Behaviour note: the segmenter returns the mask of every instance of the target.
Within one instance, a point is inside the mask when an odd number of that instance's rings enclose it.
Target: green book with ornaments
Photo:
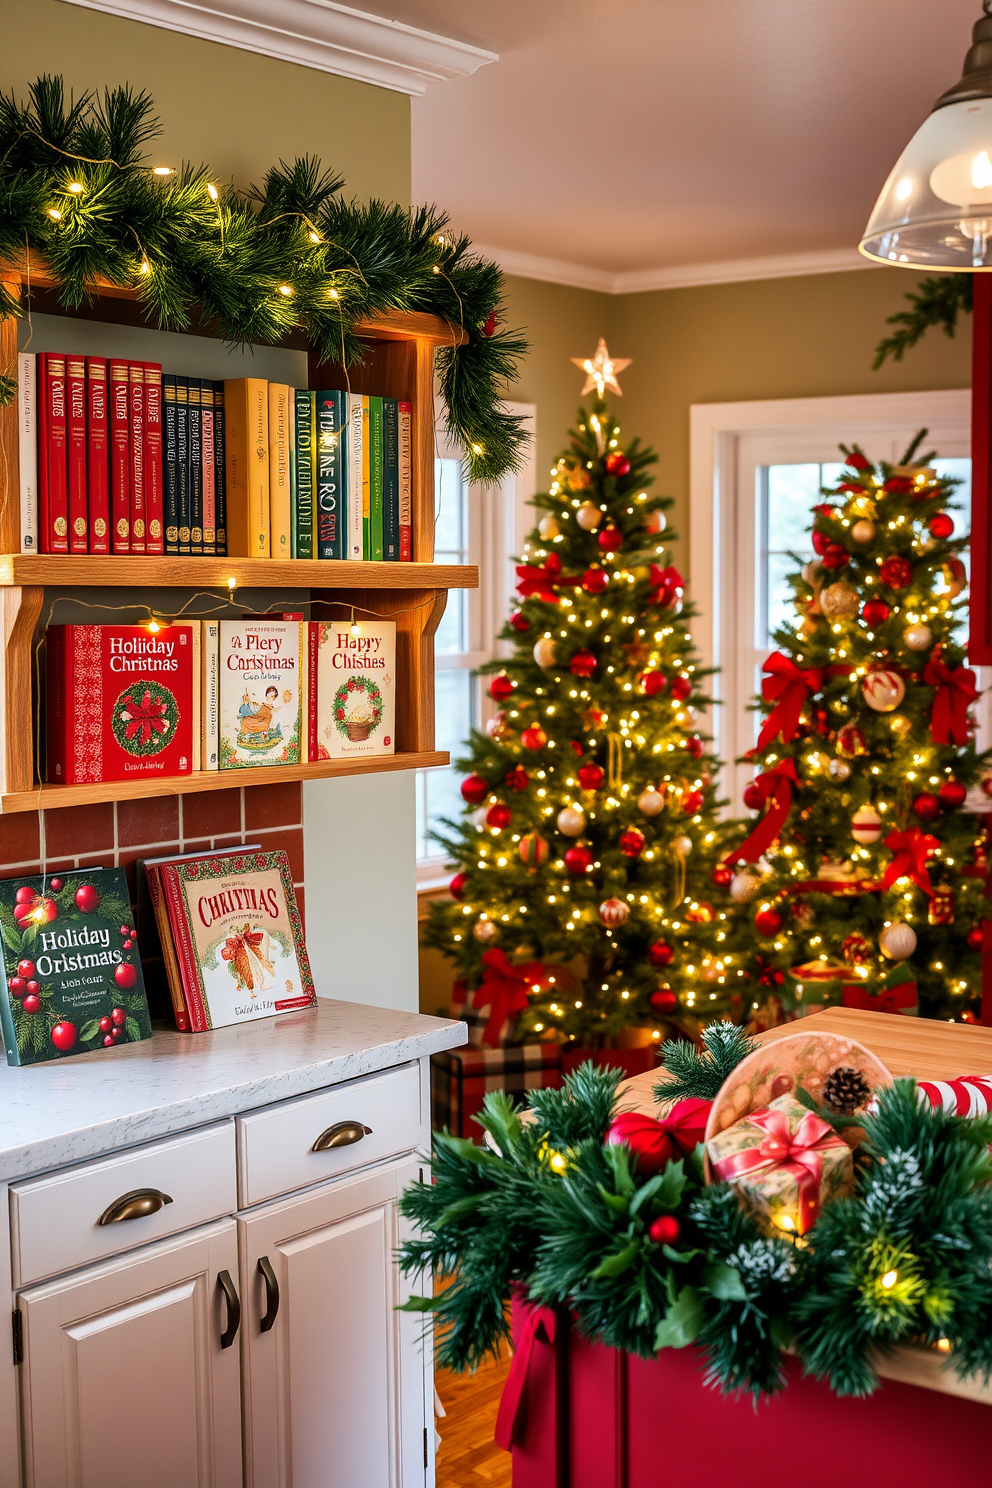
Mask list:
[[[0,926],[4,963],[0,1018],[8,1064],[16,1066],[106,1049],[149,1038],[151,1028],[128,889],[123,869],[88,869],[52,875],[0,879]]]

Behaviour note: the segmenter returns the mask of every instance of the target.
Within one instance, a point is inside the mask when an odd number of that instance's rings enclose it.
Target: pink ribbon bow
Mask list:
[[[781,1169],[789,1173],[797,1184],[799,1204],[795,1231],[802,1236],[809,1231],[819,1214],[824,1152],[845,1145],[826,1122],[811,1112],[804,1115],[794,1133],[790,1131],[788,1120],[783,1112],[766,1108],[747,1116],[746,1121],[767,1133],[758,1146],[713,1161],[713,1172],[718,1178],[729,1181],[741,1176]]]

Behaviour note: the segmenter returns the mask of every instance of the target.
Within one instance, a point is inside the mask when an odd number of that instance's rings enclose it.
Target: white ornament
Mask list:
[[[822,564],[818,559],[814,559],[804,565],[801,571],[801,575],[804,581],[813,588],[823,577],[825,571]]]
[[[762,880],[759,875],[749,869],[741,869],[735,875],[731,882],[729,890],[730,896],[733,902],[741,904],[751,902],[760,893]]]
[[[882,821],[878,812],[870,804],[860,807],[852,819],[851,826],[851,834],[860,845],[869,845],[878,841],[882,833]]]
[[[496,934],[496,925],[491,920],[479,920],[473,927],[473,935],[480,943],[485,943],[493,939]]]
[[[556,648],[555,641],[549,637],[541,637],[533,648],[534,661],[542,668],[550,668],[554,666],[556,661]]]
[[[693,845],[691,838],[685,835],[679,835],[672,840],[671,845],[673,851],[679,858],[685,858],[691,853]]]
[[[471,823],[477,830],[482,831],[486,828],[486,823],[487,807],[481,806],[471,813],[468,818]]]
[[[907,647],[912,650],[921,651],[929,649],[933,642],[933,633],[929,626],[919,623],[910,626],[904,631],[903,639]]]
[[[624,924],[629,917],[630,911],[629,906],[623,901],[617,898],[609,898],[599,906],[599,918],[604,925],[611,928]]]
[[[560,526],[556,518],[552,514],[547,514],[542,518],[538,524],[538,530],[542,539],[550,540],[559,535],[560,530]]]
[[[869,520],[862,518],[854,523],[851,529],[851,536],[856,543],[863,544],[872,543],[876,535],[875,525]]]
[[[846,760],[838,758],[834,758],[830,760],[828,767],[828,772],[831,778],[838,782],[844,782],[850,777],[851,771],[851,766]]]
[[[638,810],[647,817],[654,817],[663,810],[665,803],[665,796],[652,786],[642,791],[637,799]]]
[[[917,945],[917,937],[915,931],[906,922],[896,921],[881,930],[878,938],[879,948],[885,956],[892,960],[904,960],[911,956]]]
[[[557,827],[560,832],[569,837],[578,838],[584,831],[588,822],[585,815],[580,809],[566,807],[559,812],[557,818]]]
[[[578,524],[584,531],[591,532],[596,530],[602,522],[603,513],[597,505],[590,501],[584,501],[576,513],[576,520]]]
[[[506,731],[506,713],[502,710],[498,712],[486,722],[486,731],[489,737],[496,741],[500,740],[504,735]]]
[[[862,685],[862,694],[868,706],[876,712],[891,712],[899,706],[905,697],[905,684],[897,672],[885,670],[876,670],[868,673]]]
[[[651,535],[657,535],[661,533],[666,529],[667,523],[665,515],[661,510],[650,512],[645,519],[644,526],[647,533]]]
[[[823,589],[820,598],[820,603],[823,613],[830,618],[852,617],[858,614],[860,601],[857,593],[846,581],[840,580]]]

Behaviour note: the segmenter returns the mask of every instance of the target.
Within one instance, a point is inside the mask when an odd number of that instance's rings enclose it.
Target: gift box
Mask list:
[[[432,1056],[432,1116],[435,1129],[446,1128],[454,1134],[481,1140],[481,1130],[472,1118],[480,1112],[485,1095],[491,1091],[503,1091],[522,1100],[528,1090],[543,1088],[559,1088],[561,1081],[558,1044],[540,1043],[494,1048],[468,1045]]]
[[[824,1203],[850,1192],[853,1185],[853,1158],[851,1150],[826,1121],[820,1119],[789,1094],[784,1094],[708,1139],[706,1146],[712,1178],[729,1181],[739,1192],[749,1208],[766,1221],[770,1229],[804,1234],[811,1228]]]

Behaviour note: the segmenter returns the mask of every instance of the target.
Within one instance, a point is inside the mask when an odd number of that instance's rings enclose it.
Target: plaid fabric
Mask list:
[[[550,1043],[521,1045],[495,1049],[471,1046],[446,1051],[432,1057],[432,1113],[434,1128],[446,1127],[455,1135],[479,1138],[482,1132],[472,1119],[481,1109],[485,1093],[500,1090],[512,1095],[521,1095],[528,1090],[540,1088],[557,1088],[561,1082],[558,1045]]]

